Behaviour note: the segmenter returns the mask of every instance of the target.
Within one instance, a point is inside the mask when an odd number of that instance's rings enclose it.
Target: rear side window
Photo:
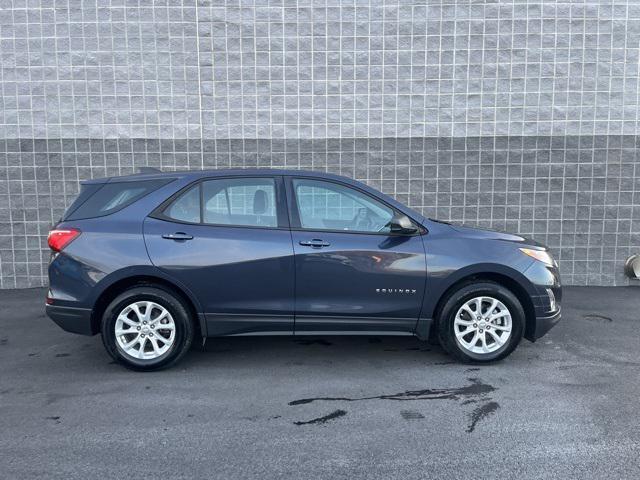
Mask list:
[[[214,224],[277,227],[275,184],[273,179],[227,179],[206,181],[202,183],[203,195],[203,223]]]
[[[162,186],[173,180],[171,179],[159,179],[157,180],[136,181],[128,182],[119,182],[100,184],[93,184],[85,185],[79,196],[70,207],[64,220],[74,220],[99,217],[108,215],[122,209]]]
[[[163,215],[174,220],[192,223],[201,223],[215,225],[274,227],[278,227],[275,180],[271,178],[230,178],[203,181],[185,192],[164,210]]]

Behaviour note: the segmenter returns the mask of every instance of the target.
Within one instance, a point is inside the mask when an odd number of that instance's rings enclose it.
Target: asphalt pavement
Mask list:
[[[401,479],[452,478],[586,479],[640,478],[640,288],[620,288],[566,287],[562,322],[535,345],[524,340],[515,353],[501,363],[484,366],[457,364],[440,349],[407,337],[260,337],[209,339],[204,350],[197,344],[179,365],[170,370],[139,374],[115,365],[103,349],[100,338],[67,334],[44,316],[43,289],[0,291],[0,479],[48,478],[261,478]]]

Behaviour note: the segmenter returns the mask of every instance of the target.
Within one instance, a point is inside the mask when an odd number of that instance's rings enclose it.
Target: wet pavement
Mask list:
[[[407,478],[626,478],[640,478],[640,289],[636,288],[566,288],[563,321],[536,345],[524,341],[512,356],[497,364],[484,366],[455,364],[442,350],[408,337],[229,338],[208,340],[204,352],[198,345],[172,370],[150,373],[131,372],[113,363],[104,350],[99,337],[84,337],[65,333],[43,315],[44,290],[0,291],[0,478],[227,478]]]

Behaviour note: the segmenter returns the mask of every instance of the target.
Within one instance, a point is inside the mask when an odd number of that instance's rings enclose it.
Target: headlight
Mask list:
[[[554,260],[551,256],[547,251],[530,249],[528,248],[520,248],[520,251],[529,256],[550,266],[558,266]]]

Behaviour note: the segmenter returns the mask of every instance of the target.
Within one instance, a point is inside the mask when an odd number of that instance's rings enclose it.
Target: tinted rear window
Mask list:
[[[84,185],[78,197],[73,203],[66,213],[64,220],[75,220],[105,216],[122,209],[148,194],[173,180],[174,179],[159,179],[157,180],[152,180],[128,182],[119,182],[100,184],[92,184]]]

